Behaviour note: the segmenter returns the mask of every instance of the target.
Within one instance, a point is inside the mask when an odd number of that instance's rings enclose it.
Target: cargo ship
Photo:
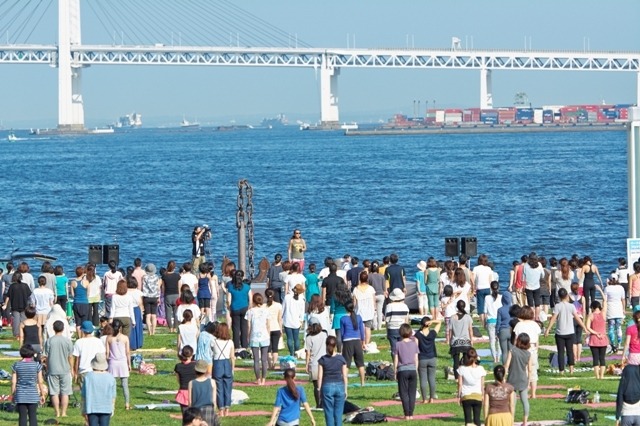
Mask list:
[[[288,120],[284,114],[279,114],[273,118],[264,118],[259,126],[270,129],[288,126]]]
[[[536,108],[528,106],[520,106],[486,109],[477,108],[457,109],[427,109],[425,117],[409,117],[403,114],[396,114],[383,125],[381,129],[410,129],[432,127],[467,125],[528,125],[535,124],[550,125],[557,124],[561,125],[584,124],[605,124],[626,123],[628,119],[629,108],[635,105],[629,104],[606,105],[553,105]]]

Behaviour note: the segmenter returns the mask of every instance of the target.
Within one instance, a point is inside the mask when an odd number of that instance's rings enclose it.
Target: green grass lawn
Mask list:
[[[173,395],[154,396],[144,393],[150,390],[177,390],[177,380],[172,372],[176,361],[156,361],[150,358],[164,354],[160,352],[152,354],[145,353],[145,359],[156,364],[159,374],[154,376],[144,376],[133,372],[129,381],[132,404],[161,403],[164,399],[173,402]],[[617,390],[618,380],[594,380],[592,372],[575,373],[573,380],[553,380],[560,378],[558,374],[544,371],[549,369],[548,357],[549,351],[540,350],[540,385],[560,385],[566,387],[579,385],[593,394],[599,390],[601,402],[616,401],[613,395]],[[180,421],[170,418],[170,414],[179,413],[179,409],[171,411],[139,410],[125,411],[121,388],[119,387],[115,414],[112,420],[112,425],[180,425]],[[564,402],[564,398],[530,400],[531,410],[529,421],[564,419],[571,405]],[[249,394],[250,400],[241,406],[233,406],[231,411],[271,411],[277,386],[265,387],[252,386],[239,388]],[[429,420],[429,425],[459,425],[464,424],[461,407],[453,403],[445,404],[416,404],[415,414],[452,413],[455,417]],[[361,407],[367,407],[371,402],[390,399],[397,387],[349,387],[349,400]],[[445,343],[438,343],[438,359],[437,394],[440,400],[453,398],[456,391],[455,381],[444,379],[444,367],[452,364]],[[164,355],[175,358],[176,335],[159,334],[153,337],[145,336],[145,348],[166,348]],[[223,418],[222,424],[231,426],[264,425],[270,420],[268,416]],[[381,350],[380,354],[366,356],[366,361],[387,360],[388,343],[385,337],[373,337]],[[69,408],[69,417],[60,420],[61,425],[84,425],[78,408]],[[589,409],[598,414],[598,423],[603,424],[609,423],[614,424],[612,420],[605,419],[605,415],[614,415],[614,407],[605,408]],[[18,417],[17,413],[0,412],[0,425],[16,425]],[[235,371],[235,382],[250,382],[255,380],[252,371]],[[377,410],[391,416],[402,416],[401,406],[377,407]],[[39,423],[55,416],[52,408],[38,409]],[[311,386],[304,377],[298,381],[304,386],[311,405],[315,405]],[[566,389],[540,389],[537,394],[566,394]],[[0,337],[0,343],[13,343],[13,348],[17,349],[17,345],[12,340],[6,330]],[[0,368],[10,371],[13,360],[1,357]],[[2,383],[0,387],[0,394],[10,394],[10,383]],[[323,412],[313,412],[318,425],[324,425]],[[551,345],[555,342],[552,336],[541,339],[541,344]],[[520,421],[522,410],[518,402],[516,421]],[[251,364],[238,360],[237,367],[250,367]],[[311,424],[303,412],[301,425]],[[423,423],[420,421],[394,423],[399,425]],[[590,361],[580,363],[577,367],[591,366]],[[483,364],[488,371],[492,371],[493,365]],[[488,343],[475,346],[479,348],[488,348]],[[351,378],[350,383],[359,383],[359,379]],[[588,350],[583,352],[583,357],[591,356]],[[159,332],[164,332],[165,328],[159,328]],[[269,380],[278,379],[270,375]]]

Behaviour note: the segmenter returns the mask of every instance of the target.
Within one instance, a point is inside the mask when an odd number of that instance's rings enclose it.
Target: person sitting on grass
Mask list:
[[[316,423],[305,395],[304,388],[295,384],[295,369],[289,368],[284,371],[284,377],[287,385],[279,388],[276,395],[276,399],[274,404],[272,416],[267,426],[290,426],[299,424],[301,407],[302,405],[309,416],[312,426],[316,426]]]

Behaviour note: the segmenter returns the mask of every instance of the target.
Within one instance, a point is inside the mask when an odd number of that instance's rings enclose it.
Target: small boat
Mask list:
[[[18,141],[18,139],[14,133],[12,132],[11,131],[7,137],[7,140],[10,141],[15,142],[13,141]]]
[[[97,127],[89,131],[89,133],[94,134],[110,134],[114,133],[114,128],[110,127],[106,128],[97,128]]]
[[[353,122],[349,123],[344,123],[339,127],[343,130],[358,130],[359,127],[357,123],[356,122]]]
[[[183,119],[181,123],[181,127],[184,128],[195,128],[200,126],[200,123],[196,121],[195,122],[191,122],[185,119],[187,118],[183,117]]]
[[[34,128],[30,129],[29,134],[30,135],[38,135],[40,134],[40,130],[39,128],[33,129]]]

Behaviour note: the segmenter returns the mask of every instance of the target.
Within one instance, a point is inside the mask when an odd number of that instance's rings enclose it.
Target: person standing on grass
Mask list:
[[[252,298],[253,306],[246,314],[246,319],[248,324],[249,344],[252,354],[254,372],[258,385],[263,386],[265,385],[268,368],[268,352],[270,341],[269,316],[269,312],[263,305],[264,298],[260,293],[255,293]]]
[[[111,418],[115,412],[116,392],[116,385],[115,378],[107,371],[108,365],[106,358],[105,353],[101,352],[96,354],[90,365],[92,370],[86,373],[81,390],[84,403],[84,412],[87,416],[89,426],[109,426]]]
[[[553,315],[545,332],[545,337],[547,337],[553,325],[557,322],[555,338],[557,348],[558,362],[560,374],[564,374],[565,360],[565,348],[567,353],[569,369],[570,374],[573,374],[573,370],[575,362],[574,351],[574,343],[576,339],[575,330],[573,323],[574,319],[584,329],[584,325],[579,317],[573,304],[569,302],[569,296],[565,289],[560,289],[558,295],[561,301],[555,305]]]
[[[498,364],[500,356],[500,348],[497,344],[498,341],[497,336],[497,314],[498,310],[502,305],[502,297],[499,293],[499,285],[498,281],[492,281],[490,284],[490,294],[485,295],[484,308],[484,325],[488,332],[490,344],[490,348],[494,363]]]
[[[208,322],[204,329],[198,336],[195,360],[204,360],[208,365],[208,369],[207,373],[211,378],[213,369],[213,344],[214,334],[218,324],[217,322]]]
[[[622,371],[617,391],[615,416],[616,420],[616,425],[630,426],[638,424],[638,413],[640,409],[640,366],[634,365],[627,365]]]
[[[29,305],[32,292],[28,284],[23,281],[22,274],[21,272],[15,272],[12,277],[12,282],[8,290],[7,296],[5,297],[3,306],[11,306],[11,315],[13,336],[18,341],[20,337],[21,323],[26,320],[25,311]]]
[[[321,323],[316,317],[311,317],[309,320],[309,326],[307,332],[308,333],[305,339],[306,359],[306,370],[313,384],[314,392],[314,397],[317,409],[321,409],[323,407],[318,385],[318,362],[320,358],[326,354],[326,342],[327,334],[326,330],[323,330]],[[324,307],[323,303],[320,304]],[[318,298],[320,302],[322,301]]]
[[[606,316],[608,324],[608,334],[613,353],[617,353],[620,345],[622,344],[622,330],[621,325],[626,313],[625,304],[625,298],[624,289],[614,280],[605,288],[606,304]]]
[[[501,358],[502,364],[506,363],[507,356],[511,348],[511,331],[510,322],[511,320],[510,309],[512,305],[512,293],[506,290],[502,295],[501,302],[502,306],[498,309],[496,317],[496,332],[500,347]]]
[[[534,399],[536,398],[538,375],[538,368],[539,364],[538,357],[539,353],[538,348],[539,341],[542,331],[538,322],[534,321],[534,309],[529,306],[522,306],[518,312],[518,323],[513,327],[513,331],[516,337],[524,332],[528,335],[530,345],[528,350],[531,354],[531,366],[528,377],[529,377],[529,384],[531,388],[531,398]]]
[[[197,297],[199,307],[203,315],[208,318],[211,318],[211,307],[214,291],[218,287],[213,285],[213,280],[207,263],[201,263],[199,266]],[[216,302],[217,298],[215,298]]]
[[[476,350],[471,347],[467,352],[464,364],[457,369],[458,375],[458,398],[464,412],[465,424],[468,426],[472,425],[481,426],[481,412],[483,399],[484,381],[486,374],[484,367],[480,366]]]
[[[424,272],[424,278],[426,290],[427,302],[429,311],[433,320],[437,319],[437,310],[439,306],[439,302],[438,298],[441,293],[441,284],[440,279],[441,271],[442,271],[434,257],[429,257],[426,264],[426,269]]]
[[[51,310],[53,306],[55,298],[55,294],[47,285],[46,277],[42,275],[38,277],[38,287],[33,290],[32,298],[35,302],[36,316],[36,320],[39,327],[42,327],[46,321],[47,316]]]
[[[158,303],[160,295],[160,279],[156,272],[156,268],[154,264],[150,263],[145,266],[146,274],[143,276],[142,285],[144,309],[146,320],[147,330],[150,336],[155,334],[157,323],[157,317]]]
[[[450,355],[452,355],[454,375],[458,380],[458,371],[461,364],[462,357],[462,364],[466,365],[465,359],[466,355],[473,345],[473,332],[472,328],[473,324],[471,316],[466,311],[466,304],[464,300],[458,300],[456,304],[457,313],[451,319]]]
[[[233,340],[235,348],[248,348],[249,343],[248,326],[245,316],[249,308],[253,293],[249,284],[244,282],[244,272],[240,270],[233,271],[232,281],[227,285],[228,295],[227,305],[231,313],[231,324],[233,332]]]
[[[116,286],[116,291],[112,298],[112,307],[110,315],[111,322],[115,319],[119,320],[122,325],[122,333],[128,337],[131,335],[131,330],[136,324],[134,312],[134,305],[135,303],[133,299],[128,293],[127,283],[125,279],[121,279]]]
[[[183,314],[183,318],[182,322],[178,327],[178,342],[177,340],[178,354],[179,354],[185,346],[189,345],[193,348],[197,348],[197,340],[200,332],[198,326],[192,321],[193,317],[191,310],[185,310]]]
[[[396,344],[400,339],[400,334],[399,329],[402,324],[410,322],[409,315],[409,309],[405,302],[405,294],[403,290],[399,288],[395,288],[389,296],[391,302],[387,304],[385,313],[387,334],[387,338],[389,341],[392,360],[395,353],[395,348]]]
[[[215,409],[216,384],[214,380],[206,376],[207,368],[207,363],[201,360],[195,362],[196,379],[192,380],[188,385],[189,391],[189,406],[200,409],[204,421],[211,426],[219,426],[220,424]]]
[[[428,317],[423,317],[421,321],[421,329],[415,333],[415,338],[417,339],[419,351],[418,358],[418,373],[422,398],[422,403],[427,403],[427,382],[429,385],[429,397],[428,402],[432,403],[436,397],[436,379],[437,357],[436,345],[435,340],[441,328],[441,320],[429,320]],[[434,326],[433,330],[430,326]]]
[[[640,365],[640,310],[635,310],[633,314],[633,324],[626,327],[626,337],[623,354],[623,364]]]
[[[290,293],[286,294],[283,304],[283,323],[284,329],[287,339],[287,345],[290,355],[294,357],[300,346],[299,333],[304,321],[305,309],[304,288],[302,284],[297,284]]]
[[[130,296],[133,301],[134,322],[132,321],[133,326],[131,328],[129,336],[130,346],[130,350],[134,351],[142,347],[144,342],[143,323],[142,311],[144,306],[143,303],[142,291],[138,289],[136,279],[132,277],[127,280],[127,295]]]
[[[368,282],[375,291],[375,306],[376,314],[374,317],[374,325],[375,330],[381,330],[384,322],[384,311],[383,311],[385,300],[387,296],[385,279],[383,275],[379,272],[379,262],[374,260],[371,264],[371,271],[368,276]]]
[[[66,417],[69,400],[69,396],[73,393],[72,384],[71,372],[73,345],[71,339],[63,335],[65,328],[63,321],[58,320],[53,323],[53,328],[55,335],[46,340],[44,348],[44,357],[47,368],[47,379],[52,403],[57,417]]]
[[[275,291],[271,288],[267,288],[265,291],[265,296],[267,300],[266,304],[266,308],[269,314],[269,333],[270,337],[269,352],[269,368],[273,370],[278,363],[279,357],[279,344],[282,337],[283,324],[282,323],[282,305],[278,302],[275,301]]]
[[[189,405],[188,386],[190,381],[196,379],[195,368],[195,363],[192,359],[194,354],[194,349],[188,345],[183,347],[178,357],[180,362],[175,365],[174,370],[178,381],[179,389],[176,395],[176,401],[180,406],[183,414]]]
[[[231,399],[233,383],[233,372],[235,369],[235,354],[233,341],[231,339],[229,327],[225,322],[218,325],[214,334],[215,338],[213,341],[213,362],[214,367],[213,372],[217,390],[217,404],[220,416],[225,417],[229,415],[229,410],[231,403]]]
[[[365,335],[364,326],[361,316],[355,313],[355,309],[352,302],[347,302],[346,309],[348,314],[342,317],[340,323],[340,333],[342,340],[342,354],[345,359],[348,368],[350,368],[352,359],[354,359],[360,375],[361,386],[364,386],[365,379],[364,358],[364,349],[365,345],[364,341]]]
[[[522,425],[526,426],[529,413],[529,406],[528,389],[530,381],[531,373],[534,367],[533,360],[530,350],[530,336],[526,333],[520,333],[517,337],[514,345],[508,355],[505,365],[505,369],[508,373],[508,378],[507,382],[512,385],[515,391],[518,395],[523,405],[523,416]]]
[[[483,409],[485,417],[485,426],[510,426],[514,424],[515,408],[515,395],[513,386],[504,382],[505,374],[505,366],[498,365],[493,368],[495,382],[485,385]]]
[[[375,315],[375,290],[368,283],[368,272],[363,270],[359,273],[358,284],[353,290],[353,296],[357,314],[361,317],[364,324],[365,330],[364,347],[366,348],[370,342],[371,338],[371,330],[373,326],[373,322]]]
[[[112,327],[113,331],[111,335],[107,337],[105,345],[106,349],[106,356],[108,360],[108,372],[115,378],[120,378],[125,402],[125,409],[130,410],[130,396],[128,383],[131,367],[131,357],[129,345],[129,339],[125,334],[121,332],[122,324],[120,320],[116,319],[112,323]]]
[[[91,363],[98,353],[106,354],[106,349],[101,339],[95,336],[94,333],[95,329],[91,321],[84,321],[81,326],[82,337],[75,341],[73,352],[74,359],[73,368],[73,375],[76,382],[81,383],[84,376],[92,370]]]
[[[427,264],[424,260],[420,260],[416,266],[418,270],[415,274],[414,279],[416,283],[416,289],[420,316],[424,316],[429,307],[428,302],[426,286],[425,281],[425,272]]]
[[[591,311],[587,318],[586,329],[590,334],[589,341],[589,347],[592,353],[593,367],[596,379],[603,379],[607,367],[605,358],[608,341],[606,331],[606,309],[596,300],[591,303]],[[628,326],[627,331],[630,331]],[[605,304],[606,307],[606,299]]]
[[[312,426],[316,426],[316,423],[306,398],[304,390],[302,386],[296,385],[295,380],[295,369],[289,368],[284,371],[284,377],[286,382],[286,386],[279,388],[277,392],[276,399],[274,404],[272,416],[267,426],[291,426],[299,424],[301,407],[303,407],[309,416]]]
[[[318,373],[318,389],[321,393],[323,401],[323,407],[326,426],[342,426],[343,422],[343,414],[345,402],[348,394],[348,371],[344,357],[336,351],[337,340],[334,336],[329,336],[326,341],[326,354],[318,362],[319,366]]]
[[[26,307],[25,314],[26,318],[20,325],[20,331],[19,342],[20,346],[27,344],[31,345],[37,354],[41,353],[43,348],[42,327],[37,322],[35,318],[36,316],[36,309],[32,306]]]
[[[30,345],[23,345],[19,350],[22,360],[13,364],[12,369],[11,395],[19,413],[19,426],[38,426],[37,413],[38,403],[44,403],[46,397],[42,372],[42,365],[33,359],[36,353]]]
[[[416,340],[413,337],[413,331],[409,324],[401,324],[400,331],[401,340],[397,343],[394,358],[394,369],[398,385],[398,389],[402,405],[405,420],[412,420],[415,407],[415,401],[417,386],[417,374],[419,350]]]

